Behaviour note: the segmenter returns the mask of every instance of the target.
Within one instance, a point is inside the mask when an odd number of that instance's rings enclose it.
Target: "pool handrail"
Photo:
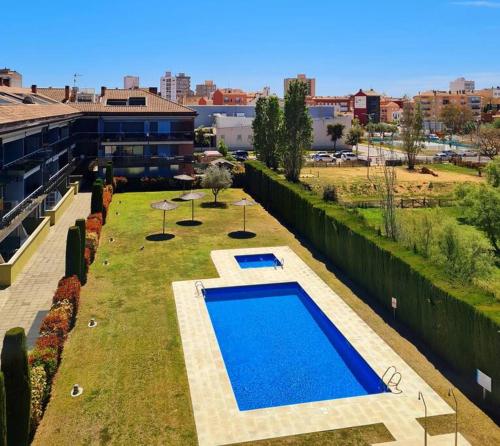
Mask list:
[[[397,371],[397,368],[391,364],[385,371],[381,378],[383,384],[386,385],[389,390],[393,393],[399,394],[403,392],[399,389],[398,386],[400,384],[402,377],[401,373]],[[384,380],[386,375],[391,377],[387,380],[387,384]],[[393,371],[391,375],[389,375],[389,371]]]
[[[274,267],[276,270],[279,265],[282,269],[284,269],[284,259],[282,256],[281,259],[275,258],[275,262]]]
[[[194,285],[196,290],[196,293],[198,297],[205,297],[205,292],[206,290],[202,281],[201,280],[197,280]]]

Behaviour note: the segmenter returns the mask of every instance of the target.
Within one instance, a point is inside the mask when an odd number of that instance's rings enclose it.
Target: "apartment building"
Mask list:
[[[75,166],[74,154],[75,142],[72,136],[72,129],[75,123],[83,114],[77,109],[41,94],[34,85],[31,90],[26,88],[0,86],[0,167],[1,171],[0,194],[0,263],[8,262],[40,224],[42,215],[54,208],[68,189],[68,179]]]
[[[213,93],[212,100],[213,105],[246,105],[248,102],[248,94],[244,91],[240,89],[224,88],[226,89],[218,89]]]
[[[21,88],[22,86],[22,75],[16,71],[12,70],[8,68],[3,68],[5,69],[0,69],[0,86],[3,86]]]
[[[450,82],[449,87],[449,91],[453,93],[457,93],[474,92],[475,88],[475,81],[471,80],[467,80],[463,77],[460,77],[455,80]]]
[[[444,128],[443,124],[439,121],[439,117],[443,108],[450,104],[467,107],[472,111],[475,120],[481,119],[481,104],[482,100],[480,95],[476,93],[464,92],[458,93],[454,93],[450,91],[440,91],[434,90],[421,93],[413,98],[415,101],[420,103],[424,117],[424,124],[427,130],[434,131],[442,131]]]
[[[380,121],[387,123],[399,122],[402,116],[403,110],[402,106],[396,102],[389,100],[380,102]]]
[[[195,88],[195,96],[201,97],[205,97],[210,99],[212,95],[216,90],[217,88],[215,83],[211,80],[205,80],[203,84],[197,84]]]
[[[172,101],[177,102],[177,81],[175,76],[170,71],[166,71],[164,76],[160,77],[160,93],[162,98]]]
[[[176,77],[176,94],[178,102],[181,98],[187,97],[193,95],[193,93],[190,88],[191,82],[191,77],[186,75],[185,73],[179,73]]]
[[[380,107],[381,99],[381,95],[372,89],[364,91],[361,88],[353,97],[353,109],[354,117],[359,120],[360,123],[364,125],[370,122],[376,123],[380,122],[380,115],[381,111]]]
[[[337,113],[348,113],[352,111],[352,105],[351,107],[352,100],[352,96],[310,96],[305,99],[308,106],[334,106]]]
[[[135,89],[139,88],[139,77],[137,76],[126,75],[125,77],[124,75],[124,89]]]
[[[305,83],[307,86],[307,96],[316,96],[316,79],[314,78],[309,78],[304,74],[298,74],[296,78],[285,78],[284,81],[284,96],[287,94],[290,83],[293,81],[299,80],[301,82]]]

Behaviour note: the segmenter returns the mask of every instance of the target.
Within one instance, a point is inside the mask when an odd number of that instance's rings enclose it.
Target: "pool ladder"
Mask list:
[[[280,265],[281,269],[284,269],[284,259],[283,256],[280,260],[276,259],[274,267],[276,270]]]
[[[199,280],[195,282],[196,295],[199,297],[204,297],[206,289],[205,288],[202,281]]]
[[[403,392],[398,387],[401,381],[402,377],[401,373],[397,371],[396,367],[391,365],[386,370],[382,376],[381,380],[382,380],[383,384],[387,386],[392,393],[399,394]],[[383,379],[387,376],[391,376],[386,383]]]

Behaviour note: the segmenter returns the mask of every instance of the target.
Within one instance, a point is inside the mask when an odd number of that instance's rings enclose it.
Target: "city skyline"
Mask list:
[[[27,5],[14,5],[3,12],[4,19],[1,33],[4,43],[0,65],[22,72],[24,85],[56,86],[73,85],[73,73],[78,73],[77,84],[81,87],[122,87],[124,75],[140,76],[142,86],[158,86],[165,71],[183,72],[192,77],[192,86],[212,78],[217,86],[255,91],[269,84],[273,93],[282,94],[283,79],[303,73],[316,79],[317,95],[343,95],[370,88],[391,95],[413,95],[428,89],[447,89],[450,81],[462,76],[476,81],[477,89],[500,85],[500,61],[496,57],[494,33],[500,29],[500,1],[479,1],[459,2],[422,0],[418,5],[387,1],[382,5],[365,2],[335,5],[331,15],[323,13],[333,7],[326,2],[318,1],[308,8],[303,8],[302,3],[278,1],[271,4],[258,1],[250,5],[219,1],[213,12],[219,18],[202,27],[199,20],[185,19],[188,14],[196,14],[202,2],[194,2],[190,10],[179,4],[168,6],[168,17],[151,13],[162,10],[162,3],[155,1],[147,2],[143,19],[130,13],[133,3],[125,0],[118,9],[112,4],[89,1],[75,14],[66,8],[64,2],[57,0],[47,7],[29,1],[30,15],[23,15],[23,27],[16,26],[17,19]],[[64,23],[77,20],[84,32],[68,33],[61,40],[61,33],[52,26],[39,27],[48,17],[51,23]],[[241,19],[231,32],[226,25],[235,15]],[[456,28],[469,31],[456,40]],[[301,25],[304,30],[298,39],[296,31]],[[105,18],[106,27],[99,21],[98,17]],[[200,38],[201,31],[207,35]]]

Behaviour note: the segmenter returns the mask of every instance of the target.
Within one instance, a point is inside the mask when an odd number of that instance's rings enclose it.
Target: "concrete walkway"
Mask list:
[[[51,306],[51,301],[59,280],[64,275],[65,267],[65,256],[67,229],[79,218],[85,218],[90,210],[90,193],[80,193],[75,196],[73,201],[57,224],[51,227],[48,236],[17,278],[13,285],[0,291],[0,347],[6,330],[18,326],[24,327],[28,337],[29,346],[33,345],[37,337],[41,321]]]

